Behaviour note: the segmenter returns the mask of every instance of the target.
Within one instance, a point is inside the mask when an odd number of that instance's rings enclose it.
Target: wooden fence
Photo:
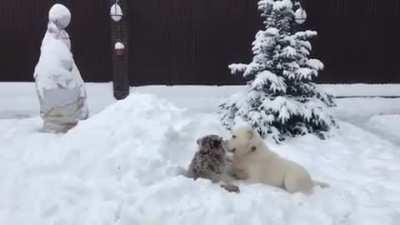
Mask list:
[[[244,81],[240,78],[229,75],[227,67],[230,63],[251,61],[250,47],[256,32],[262,25],[256,7],[257,0],[129,0],[130,43],[129,56],[129,76],[131,85],[158,84],[236,84]],[[302,0],[308,12],[309,20],[305,26],[317,30],[320,34],[313,42],[314,56],[322,59],[326,65],[326,69],[321,75],[319,82],[331,82],[350,83],[354,82],[375,83],[400,83],[400,76],[398,66],[400,47],[400,0]],[[46,28],[47,12],[54,0],[0,0],[0,81],[32,81],[33,68],[38,59],[40,43]],[[73,17],[70,30],[75,58],[86,81],[108,81],[112,80],[110,38],[110,20],[108,15],[110,4],[109,0],[71,0],[63,2],[70,7]]]
[[[47,19],[48,11],[55,1],[49,0],[0,0],[0,81],[31,81],[33,78],[33,73],[34,67],[38,60],[41,42],[47,27]],[[99,0],[73,0],[65,1],[72,13],[72,21],[68,30],[70,34],[72,41],[73,52],[77,63],[85,79],[89,81],[110,81],[111,68],[110,31],[107,2],[103,2]]]

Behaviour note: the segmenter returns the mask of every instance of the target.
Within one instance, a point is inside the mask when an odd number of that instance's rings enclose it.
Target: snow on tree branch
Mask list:
[[[296,13],[303,10],[298,0],[259,0],[258,7],[264,20],[265,28],[257,33],[252,47],[253,55],[253,61],[247,64],[233,64],[229,66],[232,74],[240,74],[249,81],[245,92],[236,94],[220,106],[220,114],[222,123],[228,129],[232,129],[237,125],[245,123],[257,129],[262,136],[270,135],[278,142],[290,137],[312,133],[316,134],[322,138],[331,127],[335,126],[335,122],[328,109],[335,105],[332,96],[318,90],[312,80],[318,77],[319,73],[325,67],[319,59],[309,59],[312,49],[310,39],[317,35],[317,31],[297,31]],[[305,11],[301,13],[306,15]]]

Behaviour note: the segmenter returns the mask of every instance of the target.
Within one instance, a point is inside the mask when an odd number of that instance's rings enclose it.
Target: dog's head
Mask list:
[[[253,129],[249,127],[244,127],[236,129],[232,132],[232,136],[230,140],[227,141],[227,145],[228,151],[234,154],[234,156],[238,157],[242,157],[251,153],[253,153],[257,151],[260,146],[262,142],[262,139],[258,133]]]

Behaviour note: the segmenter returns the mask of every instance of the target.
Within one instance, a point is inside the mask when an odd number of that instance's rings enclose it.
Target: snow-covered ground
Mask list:
[[[219,101],[242,87],[147,87],[133,88],[131,97],[116,104],[112,97],[110,84],[88,84],[89,106],[94,115],[66,135],[45,134],[38,131],[41,125],[38,115],[38,105],[33,84],[0,83],[0,225],[122,225],[234,224],[309,225],[398,225],[400,218],[400,99],[364,98],[339,99],[335,113],[339,120],[340,129],[333,131],[330,139],[323,141],[311,135],[289,141],[281,146],[268,141],[269,146],[280,154],[305,166],[315,178],[331,185],[330,189],[317,189],[313,195],[308,197],[299,194],[291,195],[272,187],[240,183],[241,194],[228,193],[206,180],[193,181],[178,175],[179,168],[187,166],[196,149],[195,139],[203,135],[213,133],[228,135],[219,124],[215,112]],[[330,86],[322,87],[344,95],[370,95],[394,96],[393,88],[399,90],[400,85],[385,88],[365,86],[354,94],[355,86]]]

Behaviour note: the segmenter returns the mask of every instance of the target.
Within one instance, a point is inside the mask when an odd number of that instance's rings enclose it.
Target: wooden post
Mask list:
[[[112,1],[110,12],[111,19],[111,37],[112,57],[113,87],[114,97],[119,100],[126,98],[129,94],[129,79],[128,72],[129,42],[129,26],[128,9],[127,0],[120,0],[118,1]],[[118,9],[116,11],[113,5],[117,2],[122,11],[122,15],[118,15],[121,13]],[[119,16],[123,17],[119,20],[114,18]]]

